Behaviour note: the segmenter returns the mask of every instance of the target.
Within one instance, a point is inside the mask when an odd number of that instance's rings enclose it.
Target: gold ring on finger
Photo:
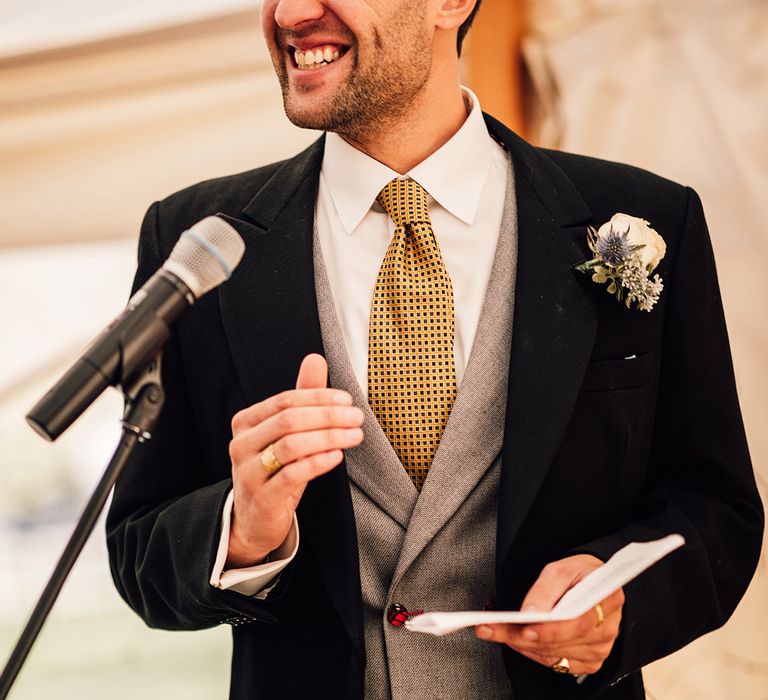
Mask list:
[[[563,657],[556,663],[551,666],[551,669],[557,673],[565,674],[570,673],[570,663],[567,657]]]
[[[261,463],[267,474],[271,476],[282,468],[283,466],[277,458],[274,451],[274,443],[270,443],[262,452],[260,457]]]
[[[598,603],[594,608],[597,615],[597,620],[596,627],[600,627],[605,621],[604,611],[603,610],[602,605]]]

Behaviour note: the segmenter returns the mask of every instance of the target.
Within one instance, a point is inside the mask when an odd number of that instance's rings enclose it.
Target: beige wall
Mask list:
[[[313,139],[313,134],[294,128],[283,115],[278,88],[259,29],[258,10],[234,13],[179,26],[0,60],[0,246],[134,236],[143,211],[155,199],[204,178],[249,169],[293,153]]]

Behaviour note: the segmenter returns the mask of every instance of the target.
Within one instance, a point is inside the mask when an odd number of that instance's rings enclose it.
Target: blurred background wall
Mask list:
[[[702,197],[716,256],[739,393],[753,461],[764,502],[768,498],[768,227],[762,207],[768,195],[768,8],[767,0],[485,0],[476,31],[470,33],[469,78],[477,84],[483,105],[500,113],[536,144],[637,165],[695,188]],[[768,547],[750,589],[731,621],[723,628],[645,670],[649,697],[673,700],[684,698],[758,700],[768,699]]]
[[[3,334],[0,346],[0,658],[11,648],[117,438],[121,401],[113,392],[104,396],[55,446],[42,442],[22,421],[25,412],[93,335],[125,304],[133,271],[137,230],[149,203],[198,180],[251,168],[293,154],[316,136],[288,124],[259,28],[257,0],[134,0],[129,4],[95,0],[30,0],[0,4],[0,320]],[[487,0],[469,37],[464,63],[465,81],[477,91],[484,107],[536,143],[640,165],[695,187],[703,197],[718,259],[740,390],[755,465],[765,494],[768,436],[765,429],[768,389],[768,232],[758,207],[768,188],[768,5],[765,0]],[[74,572],[16,687],[13,698],[168,697],[225,698],[228,679],[229,630],[170,634],[146,629],[111,589],[101,527]],[[748,596],[729,625],[646,671],[650,697],[763,700],[768,696],[768,629],[768,575],[764,561]]]

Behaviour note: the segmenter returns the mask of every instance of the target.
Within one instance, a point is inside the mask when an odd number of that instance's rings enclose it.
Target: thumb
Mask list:
[[[327,386],[328,374],[328,366],[325,358],[318,354],[310,354],[305,357],[301,364],[297,378],[296,389],[324,388]]]
[[[526,596],[521,607],[522,610],[550,611],[565,593],[583,578],[603,564],[601,560],[589,554],[578,554],[551,563],[544,567],[539,577],[533,585]]]
[[[521,610],[550,611],[560,599],[578,580],[578,574],[570,567],[564,566],[565,562],[556,562],[545,567],[527,594],[521,606]]]

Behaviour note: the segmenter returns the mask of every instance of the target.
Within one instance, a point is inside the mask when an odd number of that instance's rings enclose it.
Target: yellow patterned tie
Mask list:
[[[397,225],[379,272],[375,286],[369,328],[368,399],[374,414],[417,488],[421,489],[441,438],[456,397],[456,380],[453,351],[454,331],[453,288],[434,235],[428,212],[428,193],[413,180],[395,179],[388,183],[376,199]]]

